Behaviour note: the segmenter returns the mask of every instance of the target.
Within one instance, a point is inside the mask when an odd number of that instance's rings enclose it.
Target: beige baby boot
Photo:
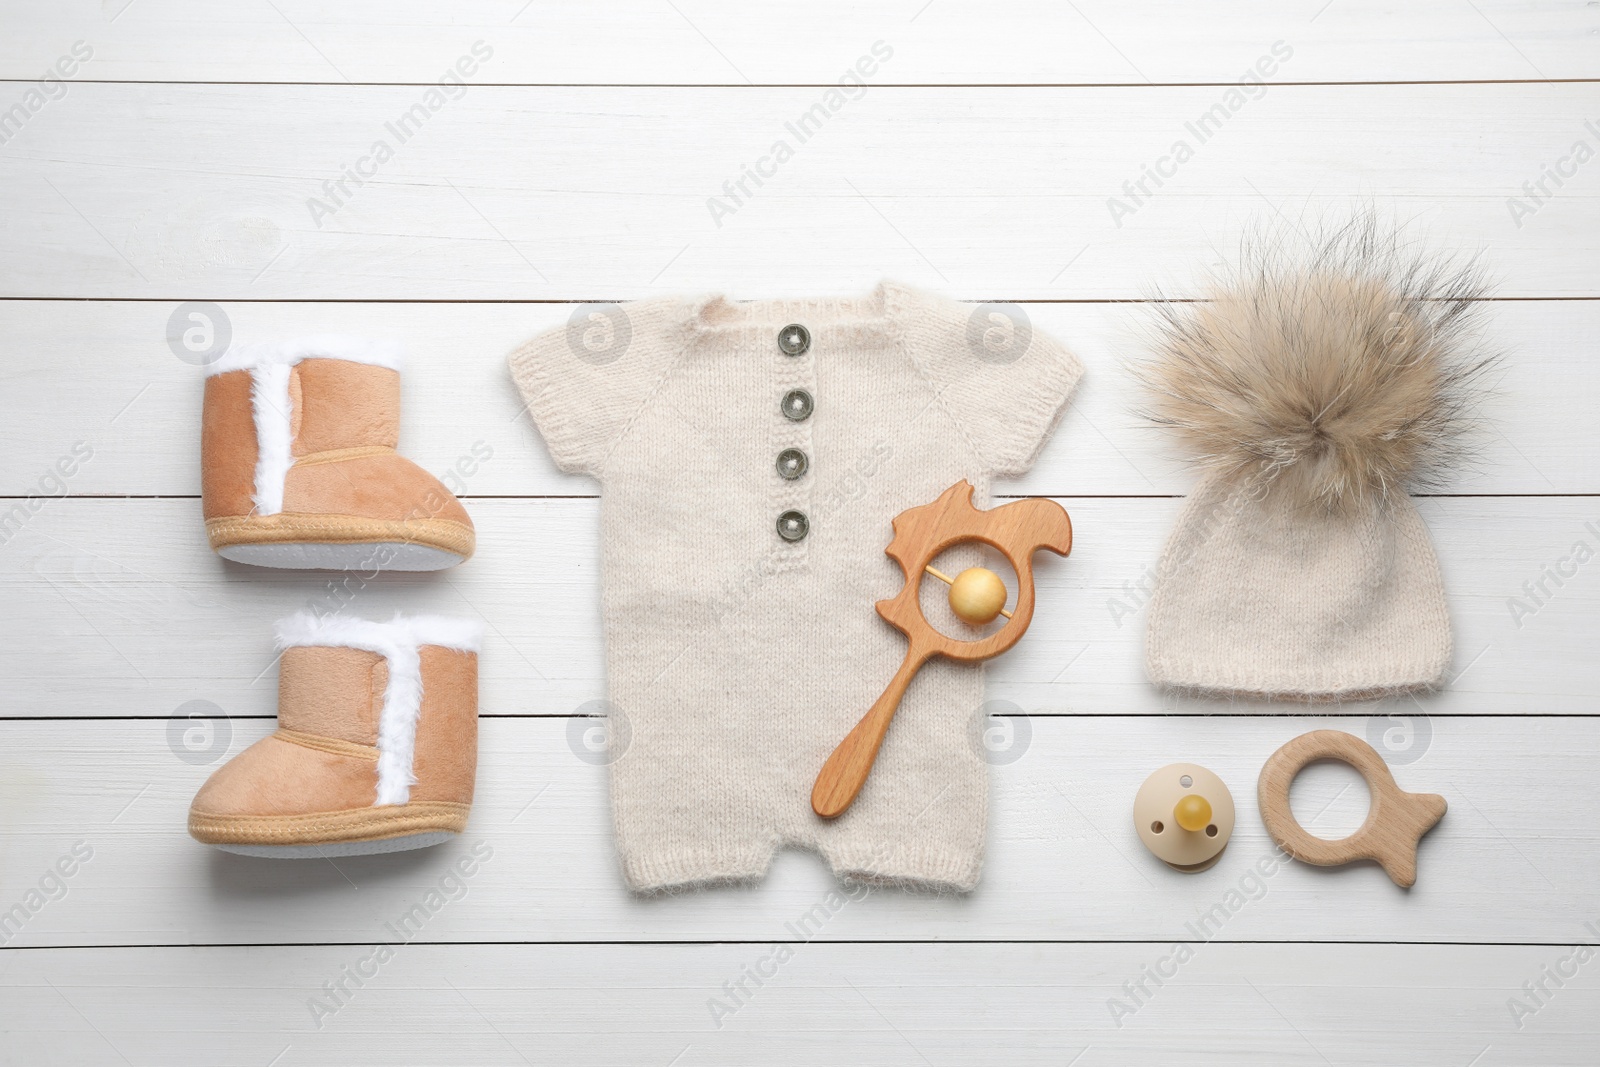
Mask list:
[[[477,621],[436,616],[398,617],[387,623],[302,612],[278,622],[277,643],[281,650],[278,729],[219,768],[196,795],[189,813],[189,832],[200,842],[245,855],[287,858],[311,858],[407,850],[438,844],[465,830],[473,794],[477,746],[477,657],[482,629]]]
[[[209,368],[205,390],[202,441],[202,502],[211,547],[228,560],[269,567],[419,571],[443,569],[467,559],[474,550],[474,527],[460,503],[435,477],[396,453],[400,411],[399,346],[340,335],[231,349]]]

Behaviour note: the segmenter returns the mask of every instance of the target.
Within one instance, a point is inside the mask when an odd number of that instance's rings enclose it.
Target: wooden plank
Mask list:
[[[1570,800],[1588,791],[1600,724],[1595,718],[1433,717],[1363,717],[1012,717],[995,723],[998,758],[1017,758],[995,765],[988,855],[980,888],[967,899],[884,891],[832,918],[814,936],[829,940],[1114,940],[1562,942],[1600,939],[1581,924],[1600,919],[1593,890],[1600,868],[1590,808]],[[221,761],[272,729],[271,720],[197,721],[0,721],[0,850],[0,914],[21,903],[56,861],[75,847],[92,852],[61,894],[4,930],[7,946],[367,942],[476,847],[487,853],[467,892],[417,936],[426,941],[680,941],[777,940],[837,885],[815,854],[782,852],[762,885],[654,899],[629,895],[616,868],[606,796],[607,773],[583,743],[584,718],[484,719],[476,804],[466,837],[435,851],[323,861],[267,861],[216,853],[186,836],[186,810],[196,790]],[[1330,869],[1272,860],[1275,851],[1256,811],[1255,780],[1268,756],[1286,741],[1316,727],[1374,736],[1389,754],[1400,786],[1445,795],[1451,810],[1421,844],[1417,885],[1402,892],[1373,864]],[[1131,821],[1133,795],[1149,772],[1175,761],[1199,762],[1228,782],[1239,813],[1234,836],[1218,865],[1201,876],[1171,872],[1142,848]],[[1337,838],[1359,826],[1367,801],[1355,772],[1319,764],[1294,785],[1295,811],[1314,833]]]
[[[62,492],[48,472],[80,440],[94,455],[64,480],[69,494],[197,495],[201,369],[177,357],[165,341],[168,318],[184,315],[178,302],[0,302],[0,337],[5,337],[0,386],[7,417],[0,421],[0,493]],[[407,353],[402,451],[443,476],[480,442],[493,454],[464,477],[457,471],[450,484],[471,496],[594,494],[594,482],[557,473],[510,383],[504,355],[530,336],[566,323],[578,305],[504,304],[226,304],[220,311],[235,342],[326,332],[353,332],[404,339]],[[1600,301],[1489,303],[1485,316],[1492,342],[1508,354],[1489,403],[1477,461],[1450,489],[1462,493],[1593,493],[1600,490],[1587,423],[1600,378],[1600,366],[1586,355],[1588,339],[1600,334]],[[1152,317],[1146,306],[1034,304],[1023,307],[1035,326],[1075,348],[1088,367],[1084,383],[1033,473],[1001,491],[1044,495],[1183,494],[1193,482],[1170,443],[1133,414],[1142,401],[1124,363],[1146,351],[1138,329]]]
[[[43,478],[82,440],[93,452],[0,549],[0,1064],[667,1063],[1373,1064],[1592,1064],[1600,1059],[1596,966],[1570,946],[1600,942],[1591,788],[1600,611],[1587,562],[1563,578],[1546,570],[1600,544],[1600,519],[1592,495],[1589,343],[1600,301],[1496,304],[1492,329],[1512,349],[1481,467],[1454,491],[1521,497],[1424,500],[1451,588],[1460,676],[1440,697],[1318,710],[1166,700],[1141,681],[1142,586],[1180,501],[1190,482],[1158,436],[1135,431],[1124,359],[1137,308],[1061,302],[1187,292],[1252,215],[1303,220],[1365,198],[1489,262],[1510,297],[1600,297],[1595,174],[1585,165],[1544,205],[1523,190],[1582,141],[1600,146],[1593,86],[1541,80],[1594,77],[1600,7],[1549,0],[1116,5],[1107,0],[869,5],[833,0],[779,11],[706,0],[623,0],[604,9],[505,2],[216,5],[194,0],[14,2],[1,45],[0,98],[0,467],[0,498],[57,489]],[[980,891],[962,900],[877,891],[842,905],[816,856],[782,853],[762,886],[642,900],[623,891],[612,854],[603,768],[588,760],[575,707],[602,694],[593,485],[556,475],[508,387],[504,350],[586,301],[719,288],[743,297],[864,289],[884,274],[970,299],[1026,299],[1037,323],[1081,349],[1091,376],[1041,467],[1009,492],[1065,495],[1081,535],[1073,558],[1046,568],[1034,630],[990,675],[989,694],[1026,710],[994,723],[1017,746],[996,763],[988,866]],[[405,450],[442,472],[484,440],[494,457],[458,478],[481,528],[482,556],[459,571],[350,584],[223,565],[202,544],[194,494],[199,373],[165,348],[166,317],[183,298],[224,299],[244,338],[330,328],[400,333],[412,341]],[[438,610],[488,619],[480,797],[467,839],[429,853],[270,865],[210,852],[183,834],[183,810],[204,776],[273,725],[272,618],[349,599],[360,614]],[[1417,888],[1401,893],[1375,868],[1272,867],[1253,792],[1261,761],[1288,737],[1325,725],[1377,738],[1403,787],[1444,793],[1451,811],[1423,844]],[[1234,786],[1241,828],[1218,868],[1191,878],[1158,867],[1127,825],[1132,794],[1149,769],[1180,758],[1207,763]],[[798,155],[718,226],[706,205],[878,40],[895,52]],[[479,40],[494,52],[336,215],[314,220],[307,205]],[[1118,220],[1109,205],[1278,40],[1294,52],[1148,201]],[[1294,803],[1330,839],[1361,821],[1361,789],[1347,771],[1319,765],[1297,780]],[[331,1017],[312,1011],[433,890],[448,899]],[[61,97],[33,105],[31,80],[82,41],[93,50]],[[1295,86],[1287,83],[1498,80],[1535,84]],[[244,86],[84,84],[112,80],[332,83]],[[775,974],[737,999],[727,984],[782,956]],[[1159,986],[1134,993],[1183,942],[1194,950]],[[169,719],[187,701],[214,702],[223,720]],[[975,82],[1117,88],[938,88]],[[484,858],[457,882],[448,872],[477,847]]]
[[[836,108],[818,88],[475,88],[453,102],[414,87],[80,85],[6,143],[0,182],[10,213],[0,236],[0,296],[248,299],[612,299],[730,287],[738,297],[860,289],[885,276],[974,296],[1028,299],[1143,298],[1159,284],[1178,294],[1196,292],[1194,278],[1254,219],[1301,221],[1348,213],[1353,197],[1413,221],[1440,246],[1484,255],[1510,297],[1600,295],[1600,202],[1586,168],[1515,218],[1507,202],[1550,165],[1599,140],[1592,85],[1275,86],[1254,100],[1219,88],[880,88]],[[823,114],[802,137],[788,129],[805,113]],[[742,175],[748,164],[771,172],[759,188]],[[1170,171],[1158,189],[1143,173],[1147,165]],[[370,176],[356,186],[342,176],[357,164]]]
[[[480,615],[490,626],[482,693],[483,714],[563,714],[604,695],[598,596],[597,500],[475,500],[470,506],[479,530],[479,554],[462,568],[434,575],[383,575],[369,581],[333,574],[276,571],[223,563],[206,549],[196,500],[49,500],[0,550],[0,598],[14,609],[0,615],[0,674],[11,682],[0,701],[2,715],[167,715],[189,699],[208,698],[233,714],[272,714],[271,622],[304,607],[384,617],[395,611]],[[1592,498],[1511,499],[1453,498],[1420,501],[1440,554],[1456,630],[1455,680],[1446,691],[1417,700],[1428,713],[1500,714],[1593,713],[1600,686],[1600,662],[1591,654],[1600,631],[1593,563],[1578,563],[1572,549],[1581,540],[1594,552],[1600,518]],[[1217,711],[1218,703],[1166,696],[1145,683],[1142,662],[1144,592],[1181,500],[1067,498],[1078,536],[1070,559],[1037,559],[1038,609],[1027,639],[989,667],[990,693],[1032,711],[1100,714]],[[861,609],[900,588],[887,558],[880,588],[865,591]],[[1417,708],[1418,702],[1405,698],[1371,704],[1373,711]],[[1556,584],[1543,569],[1558,566],[1573,573]]]
[[[320,5],[302,0],[280,0],[270,5],[216,5],[197,0],[139,0],[138,5],[35,2],[9,4],[7,37],[0,44],[0,77],[36,79],[75,38],[90,43],[95,53],[78,77],[121,80],[432,82],[476,39],[494,49],[483,76],[504,83],[833,83],[875,39],[891,43],[895,54],[881,76],[894,83],[1132,83],[1236,80],[1276,38],[1295,48],[1285,76],[1311,81],[1532,79],[1594,76],[1594,13],[1584,6],[1545,0],[1509,0],[1473,5],[1423,0],[1397,7],[1371,0],[1285,5],[1260,0],[1204,5],[1163,0],[1136,5],[1090,0],[1065,5],[1039,0],[999,0],[981,5],[857,3],[833,0],[801,6],[756,8],[720,0],[687,0],[671,4],[624,0],[597,10],[580,5],[460,0],[446,11],[422,1]]]
[[[1571,947],[1204,945],[1149,997],[1117,1027],[1107,1003],[1129,998],[1120,987],[1171,956],[1171,945],[835,945],[793,945],[780,964],[771,945],[401,947],[375,968],[372,946],[12,953],[0,984],[8,1005],[7,1040],[19,1063],[206,1065],[210,1067],[368,1063],[608,1065],[798,1063],[829,1065],[1019,1065],[1103,1067],[1179,1062],[1205,1067],[1363,1067],[1539,1064],[1548,1067],[1584,1067],[1600,1050],[1594,1018],[1600,1003],[1591,960],[1517,1028],[1507,1005],[1521,983],[1574,956]],[[725,1013],[712,1018],[724,987],[758,966],[772,973]],[[332,1014],[315,1012],[323,983],[343,979],[351,992]],[[370,972],[359,988],[343,975],[359,966]]]

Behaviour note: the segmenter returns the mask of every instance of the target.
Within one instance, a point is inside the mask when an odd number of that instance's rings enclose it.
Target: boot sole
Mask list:
[[[190,811],[188,826],[191,836],[202,843],[244,855],[297,858],[381,853],[426,847],[446,841],[464,831],[470,810],[470,804],[421,801],[406,804],[297,815],[215,815]]]
[[[374,841],[334,843],[325,845],[255,845],[223,844],[212,846],[222,851],[250,857],[276,859],[315,859],[389,853],[430,847],[459,837],[455,832],[433,832]]]
[[[218,549],[218,555],[231,561],[254,566],[282,569],[311,570],[376,570],[416,572],[443,570],[461,563],[466,557],[421,545],[397,542],[356,542],[347,544],[323,543],[277,543],[234,545]],[[381,567],[374,564],[381,560]]]
[[[208,519],[205,524],[212,548],[223,558],[250,565],[286,569],[429,571],[449,568],[472,556],[476,536],[471,528],[447,519],[378,520],[354,516],[289,514],[268,516],[245,516]]]

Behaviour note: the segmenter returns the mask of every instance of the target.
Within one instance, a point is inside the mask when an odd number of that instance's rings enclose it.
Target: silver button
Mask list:
[[[804,421],[812,414],[814,406],[813,398],[809,392],[801,389],[794,389],[785,394],[780,405],[781,410],[785,417],[793,421]]]
[[[779,453],[776,460],[776,468],[781,477],[787,480],[796,480],[805,474],[809,466],[808,458],[805,452],[796,448],[786,448]]]
[[[777,340],[780,350],[788,356],[795,357],[802,355],[809,349],[811,338],[807,328],[799,324],[791,324],[786,326],[779,332]]]
[[[782,513],[777,519],[777,530],[781,538],[789,542],[797,542],[804,539],[808,535],[809,529],[809,521],[804,513],[792,510]]]

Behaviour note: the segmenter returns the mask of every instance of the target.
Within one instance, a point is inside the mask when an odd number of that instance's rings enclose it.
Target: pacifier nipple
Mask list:
[[[1173,816],[1176,823],[1186,831],[1195,832],[1203,831],[1210,823],[1212,815],[1212,807],[1204,797],[1192,793],[1186,795],[1178,801],[1173,810]]]

